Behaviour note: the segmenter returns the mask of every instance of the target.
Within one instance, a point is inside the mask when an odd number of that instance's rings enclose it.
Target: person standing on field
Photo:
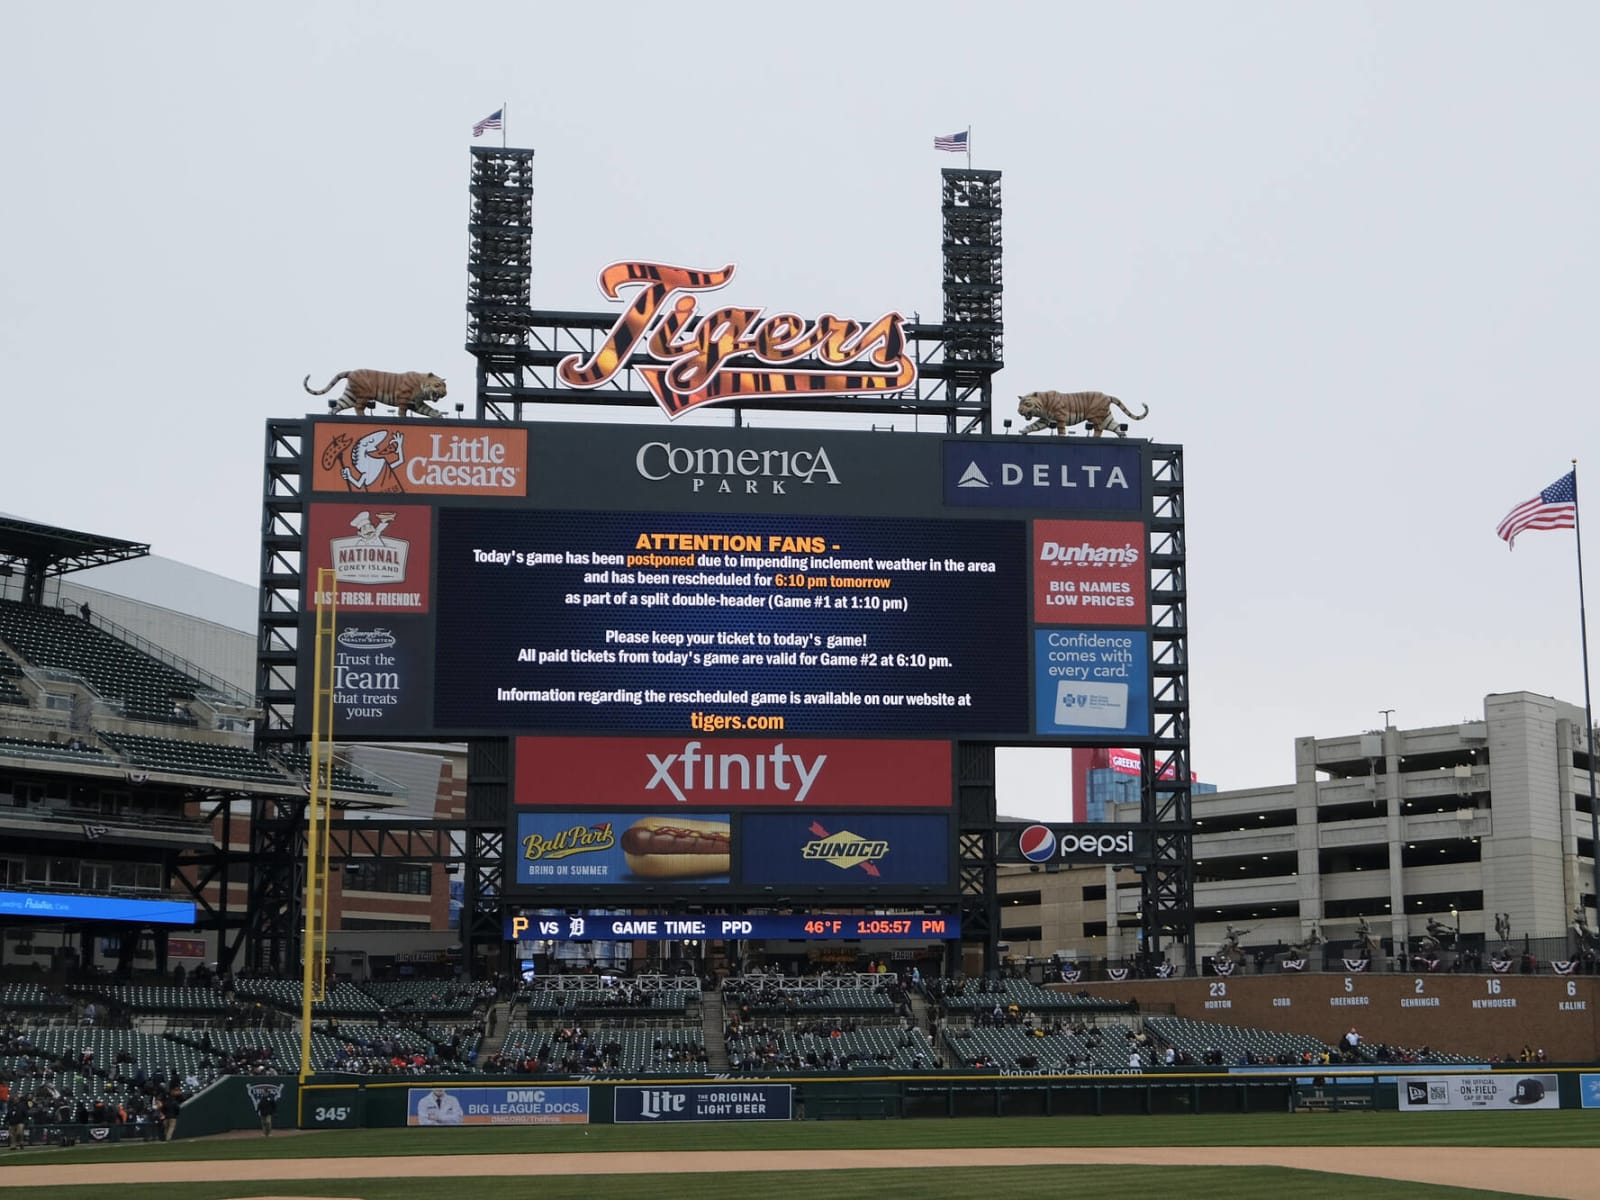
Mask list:
[[[273,1119],[277,1110],[277,1099],[269,1092],[262,1095],[257,1105],[257,1110],[264,1136],[270,1137],[272,1131]]]

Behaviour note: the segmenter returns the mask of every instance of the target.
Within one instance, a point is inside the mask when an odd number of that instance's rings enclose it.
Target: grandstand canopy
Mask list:
[[[23,578],[23,598],[26,603],[42,602],[44,578],[150,555],[150,545],[31,522],[15,517],[0,514],[0,576],[15,575],[20,567]]]

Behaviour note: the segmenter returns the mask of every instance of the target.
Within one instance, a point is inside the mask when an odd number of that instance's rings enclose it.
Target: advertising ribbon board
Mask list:
[[[1444,1075],[1402,1079],[1399,1083],[1400,1108],[1404,1111],[1514,1110],[1523,1108],[1560,1109],[1557,1075],[1551,1074],[1524,1075],[1480,1073],[1468,1075]]]
[[[590,1114],[590,1096],[588,1087],[539,1087],[521,1088],[489,1087],[444,1087],[407,1089],[407,1126],[513,1125],[542,1124],[588,1124]]]
[[[615,1123],[705,1122],[710,1121],[786,1121],[792,1118],[792,1085],[739,1085],[731,1084],[651,1087],[621,1086],[615,1089]]]

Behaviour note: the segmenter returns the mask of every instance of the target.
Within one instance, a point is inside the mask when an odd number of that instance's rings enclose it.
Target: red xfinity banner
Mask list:
[[[1143,525],[1132,521],[1035,520],[1034,529],[1035,621],[1040,624],[1094,624],[1143,625],[1146,619],[1146,568]]]
[[[514,802],[520,806],[559,807],[587,804],[612,806],[765,807],[805,805],[832,808],[947,807],[951,805],[951,750],[948,742],[779,739],[609,738],[517,738]]]

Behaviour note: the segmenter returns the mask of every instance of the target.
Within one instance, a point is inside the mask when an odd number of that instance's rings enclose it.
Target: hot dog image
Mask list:
[[[623,834],[621,843],[628,868],[635,876],[643,878],[683,878],[727,874],[730,870],[731,829],[728,822],[687,820],[675,817],[649,817],[637,821]]]

